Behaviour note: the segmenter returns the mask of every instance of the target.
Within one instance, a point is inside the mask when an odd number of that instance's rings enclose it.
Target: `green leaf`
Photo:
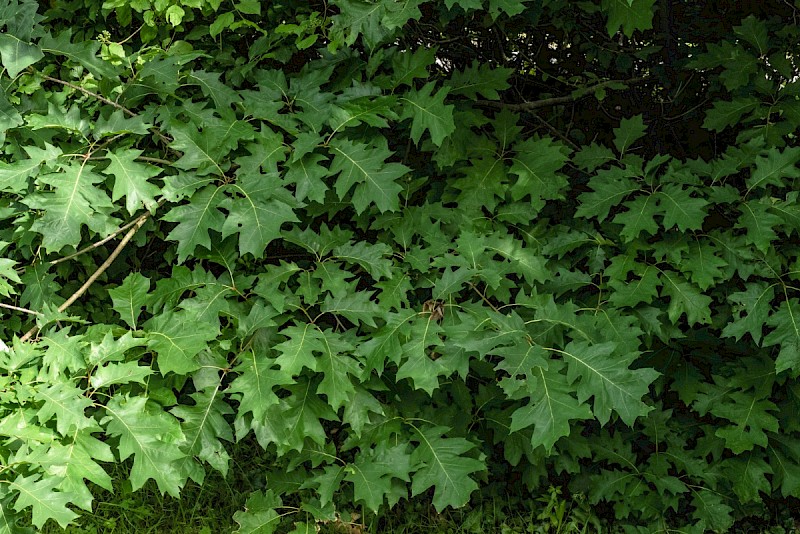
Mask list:
[[[98,389],[117,384],[126,384],[134,382],[145,384],[148,377],[155,372],[148,366],[141,366],[135,361],[121,363],[109,363],[96,369],[92,375],[90,381],[93,388]]]
[[[43,235],[42,243],[48,251],[57,252],[67,245],[77,246],[81,239],[81,229],[84,224],[96,233],[105,234],[108,228],[109,218],[107,214],[113,205],[105,192],[94,186],[103,181],[104,177],[93,172],[85,163],[81,164],[71,163],[61,167],[61,172],[57,172],[38,175],[37,182],[52,187],[54,192],[44,192],[28,196],[24,202],[33,208],[46,210],[44,215],[36,220],[31,229]]]
[[[625,202],[624,206],[628,208],[627,211],[621,212],[614,217],[613,222],[624,226],[619,235],[623,238],[623,242],[630,242],[637,238],[641,232],[651,236],[657,233],[658,229],[658,225],[654,218],[662,212],[656,200],[653,195],[639,195],[634,200]]]
[[[510,237],[501,236],[494,234],[486,242],[487,248],[498,253],[509,260],[514,268],[522,275],[529,284],[533,284],[537,282],[545,282],[551,278],[551,272],[547,269],[545,258],[538,254],[530,247],[522,247],[521,242]]]
[[[11,79],[15,77],[21,72],[44,57],[44,54],[39,46],[24,41],[8,33],[2,33],[0,36],[0,58]]]
[[[345,139],[334,139],[330,145],[334,156],[329,172],[331,176],[339,175],[336,181],[335,190],[339,198],[343,200],[349,191],[355,186],[352,201],[357,213],[361,213],[371,204],[375,204],[381,212],[399,210],[399,194],[403,188],[395,181],[409,172],[409,168],[399,163],[385,161],[393,154],[388,150],[385,138],[379,137],[374,145],[355,143]]]
[[[418,7],[426,0],[406,0],[402,2],[389,2],[385,4],[386,8],[386,13],[381,22],[385,27],[391,30],[402,27],[410,20],[418,20],[423,16]]]
[[[771,148],[766,157],[760,156],[756,159],[756,168],[745,181],[748,187],[748,192],[758,187],[765,187],[769,184],[779,188],[784,187],[786,178],[794,179],[800,177],[800,169],[795,165],[800,159],[800,147],[791,147],[785,149],[781,152],[775,148]]]
[[[382,316],[382,308],[372,299],[370,295],[363,291],[355,291],[342,293],[334,296],[328,295],[325,299],[320,308],[323,313],[331,313],[336,315],[340,315],[355,324],[362,323],[374,327],[376,327],[375,318]]]
[[[57,474],[63,477],[56,489],[70,495],[73,503],[88,511],[92,509],[92,504],[93,497],[86,484],[87,480],[107,490],[112,491],[112,479],[98,462],[110,463],[115,461],[111,447],[106,443],[97,439],[90,434],[90,429],[73,434],[74,440],[65,445],[56,442],[50,445],[45,457],[39,461],[49,474]]]
[[[242,13],[252,15],[261,15],[261,4],[256,0],[243,0],[235,4],[237,10]]]
[[[495,100],[500,98],[498,91],[503,91],[510,87],[508,79],[514,70],[506,68],[492,68],[487,64],[473,60],[472,64],[461,71],[454,71],[447,85],[452,95],[462,95],[471,100],[476,100],[480,94],[486,99]]]
[[[133,215],[137,210],[143,206],[152,213],[158,204],[155,197],[161,193],[160,188],[147,180],[160,174],[161,170],[154,166],[134,161],[143,151],[130,149],[115,151],[108,152],[106,157],[111,160],[111,164],[105,169],[105,173],[114,176],[114,185],[111,199],[115,202],[124,196],[126,200],[126,208],[129,214]]]
[[[9,192],[21,192],[27,188],[30,177],[36,174],[42,162],[32,159],[24,159],[10,163],[0,162],[0,189]]]
[[[85,67],[100,79],[112,79],[118,77],[118,68],[97,56],[101,46],[99,42],[89,40],[71,43],[72,30],[68,29],[53,37],[48,32],[39,41],[39,46],[43,52],[51,53],[62,55],[75,62]]]
[[[407,378],[412,380],[415,388],[425,390],[430,396],[439,386],[438,376],[447,374],[447,371],[441,363],[431,347],[438,347],[444,344],[440,337],[443,330],[430,316],[421,317],[412,322],[409,338],[401,347],[403,363],[398,368],[396,376],[397,381]]]
[[[349,263],[358,265],[365,269],[374,280],[389,279],[393,278],[393,262],[387,257],[392,255],[392,250],[386,243],[377,243],[373,244],[365,241],[360,241],[353,243],[348,243],[335,247],[332,252],[334,257]]]
[[[590,179],[588,184],[592,191],[581,193],[578,198],[579,205],[575,216],[588,218],[595,217],[600,221],[606,220],[610,210],[630,194],[639,190],[639,185],[631,179],[632,173],[617,167],[612,167],[611,169],[598,171],[596,176]]]
[[[29,476],[19,475],[12,481],[8,483],[10,488],[19,492],[18,496],[14,505],[14,510],[21,511],[30,506],[32,513],[32,522],[39,530],[49,518],[55,520],[64,529],[78,515],[65,506],[72,500],[68,494],[54,489],[61,481],[55,477],[46,477],[40,479],[40,475],[34,474]]]
[[[104,336],[101,342],[92,342],[85,361],[93,366],[98,366],[104,363],[109,362],[122,361],[126,352],[132,348],[146,346],[146,340],[143,338],[134,338],[130,331],[126,332],[116,340],[113,334],[109,330]],[[85,349],[81,347],[81,352],[85,354]]]
[[[485,462],[463,455],[475,448],[474,444],[463,438],[447,438],[442,436],[451,429],[437,425],[436,427],[414,428],[418,445],[411,454],[411,464],[421,466],[412,477],[412,495],[417,495],[432,487],[434,488],[433,504],[439,514],[448,506],[456,508],[465,505],[468,501],[472,492],[478,489],[478,485],[469,475],[486,469]]]
[[[723,468],[728,478],[734,481],[733,488],[741,503],[753,502],[758,503],[762,502],[761,492],[768,496],[771,492],[769,480],[766,475],[773,475],[773,470],[764,460],[753,453],[749,453],[726,460],[723,464]]]
[[[328,169],[320,165],[321,162],[326,161],[325,157],[319,154],[309,154],[296,161],[293,160],[288,166],[285,176],[285,182],[296,184],[295,191],[295,198],[301,202],[308,199],[318,203],[323,203],[328,186],[322,179],[328,176]]]
[[[512,17],[521,13],[525,10],[525,3],[530,0],[489,0],[489,12],[493,19],[497,19],[500,15],[501,11]]]
[[[574,389],[564,373],[560,372],[564,362],[551,361],[546,367],[536,367],[528,373],[524,388],[526,393],[530,396],[528,404],[516,409],[511,415],[511,424],[508,432],[515,432],[533,425],[533,431],[531,437],[531,446],[535,448],[541,445],[549,453],[556,441],[565,436],[569,436],[571,431],[571,420],[584,420],[592,417],[592,413],[588,405],[579,401],[573,394]]]
[[[680,262],[679,267],[683,273],[688,273],[690,281],[694,283],[703,291],[707,290],[719,281],[724,279],[726,275],[723,269],[729,265],[727,261],[717,256],[719,249],[707,242],[695,242],[689,245],[688,257]]]
[[[234,124],[226,128],[220,120],[218,124],[210,124],[202,132],[190,124],[173,126],[170,131],[174,138],[171,147],[183,154],[173,165],[180,170],[194,171],[201,176],[209,174],[224,175],[223,162],[225,156],[233,148],[232,144],[238,143],[238,138],[230,129]]]
[[[324,375],[317,389],[317,393],[325,395],[330,406],[335,410],[345,405],[355,391],[353,383],[350,376],[360,376],[360,367],[357,360],[352,357],[352,352],[355,347],[333,331],[325,331],[322,343],[322,352],[317,361],[316,370]]]
[[[764,338],[763,347],[779,346],[779,353],[775,363],[777,374],[791,368],[794,377],[800,372],[800,301],[794,298],[787,301],[782,301],[777,310],[773,311],[767,320],[759,324],[759,330],[765,325],[774,328]],[[761,305],[759,319],[766,313],[764,309],[768,307],[768,301]]]
[[[270,534],[274,533],[283,517],[275,510],[283,505],[280,499],[271,489],[266,491],[256,491],[250,494],[246,502],[245,511],[237,511],[232,518],[239,524],[239,529],[235,532],[238,534]]]
[[[96,421],[86,416],[85,411],[94,405],[92,400],[84,395],[84,390],[76,387],[70,383],[64,382],[56,382],[48,386],[39,388],[34,397],[43,404],[36,414],[40,423],[44,424],[55,418],[56,430],[63,436],[89,428],[97,428]]]
[[[738,26],[734,26],[734,33],[740,36],[756,48],[759,56],[764,55],[769,49],[768,29],[765,22],[757,18],[753,15],[750,15],[741,21],[743,22]]]
[[[131,328],[136,330],[138,318],[146,304],[147,294],[150,288],[150,280],[139,273],[130,273],[119,287],[109,290],[109,294],[112,299],[114,309]]]
[[[608,284],[614,291],[608,296],[609,300],[614,306],[621,307],[634,307],[641,303],[651,304],[654,299],[658,297],[658,289],[660,282],[657,269],[649,266],[643,266],[639,264],[634,271],[640,278],[631,280],[615,278],[610,278]]]
[[[363,431],[367,425],[371,425],[373,414],[384,415],[384,409],[380,402],[364,388],[356,385],[353,392],[345,405],[343,416],[343,423],[348,424],[355,435],[360,437]]]
[[[733,313],[733,320],[724,327],[723,335],[733,337],[738,341],[745,333],[749,333],[756,344],[760,343],[763,332],[763,328],[767,321],[769,313],[772,309],[771,302],[774,297],[774,287],[762,281],[747,283],[745,291],[735,292],[728,296],[729,300],[737,305]],[[781,320],[777,324],[783,327],[786,323]],[[800,342],[800,330],[796,335],[798,342]],[[775,340],[774,336],[771,341]]]
[[[513,163],[509,171],[519,177],[511,189],[512,198],[516,201],[530,195],[531,202],[535,210],[541,209],[544,205],[543,200],[553,200],[563,198],[563,192],[568,184],[566,176],[557,173],[564,165],[569,158],[562,146],[554,143],[552,138],[545,138],[537,140],[529,140],[519,143],[514,146],[517,155],[512,159]]]
[[[421,78],[425,79],[429,76],[428,69],[435,62],[437,47],[419,47],[412,52],[406,50],[398,52],[391,60],[393,72],[391,78],[392,87],[396,88],[402,85],[407,85],[413,88],[414,80]]]
[[[774,228],[782,223],[781,217],[769,211],[770,205],[764,202],[755,200],[751,200],[740,204],[741,214],[737,223],[736,228],[742,228],[746,230],[745,238],[747,243],[753,244],[761,253],[766,253],[777,239],[777,234]]]
[[[644,124],[642,114],[628,118],[623,118],[620,123],[619,127],[614,129],[614,144],[621,157],[634,142],[644,136],[647,128]],[[621,0],[613,0],[617,5]],[[638,0],[640,4],[642,0]]]
[[[417,144],[425,130],[429,131],[434,145],[441,146],[444,139],[455,131],[455,124],[453,118],[454,105],[444,105],[444,101],[450,89],[445,87],[433,94],[435,83],[430,81],[420,90],[413,89],[400,99],[403,103],[403,112],[401,116],[401,120],[412,118],[411,139]]]
[[[233,442],[233,433],[226,417],[234,413],[233,409],[224,401],[219,381],[213,387],[209,387],[201,391],[190,394],[195,404],[191,406],[183,404],[174,407],[169,412],[181,420],[181,428],[186,440],[181,444],[181,448],[189,455],[206,462],[223,475],[227,476],[230,458],[221,440]],[[192,461],[188,456],[182,462],[181,468],[186,469],[185,464]]]
[[[121,461],[133,455],[133,464],[130,475],[130,481],[133,491],[141,488],[148,479],[154,479],[161,493],[166,492],[177,498],[185,481],[179,470],[177,461],[185,458],[186,454],[176,445],[185,439],[177,419],[160,409],[149,406],[146,398],[139,396],[132,397],[115,394],[106,406],[107,417],[104,421],[108,435],[119,438],[118,452]]]
[[[778,432],[778,419],[769,412],[777,411],[777,406],[771,401],[755,398],[752,392],[747,393],[739,391],[735,391],[728,394],[724,401],[715,401],[711,407],[710,411],[714,416],[726,419],[734,424],[726,426],[719,426],[715,433],[716,436],[724,439],[727,447],[737,454],[751,450],[755,447],[767,447],[768,439],[765,431]]]
[[[692,197],[691,193],[695,191],[691,188],[685,189],[676,184],[666,184],[657,194],[659,205],[664,210],[663,227],[669,229],[676,226],[683,232],[701,229],[706,216],[705,208],[709,203],[701,198]]]
[[[277,177],[273,175],[247,175],[229,187],[239,197],[221,205],[228,209],[229,214],[225,219],[221,230],[223,239],[235,233],[239,233],[239,251],[241,255],[250,253],[256,258],[263,256],[265,248],[272,240],[280,237],[280,228],[286,222],[300,222],[291,208],[297,205],[294,201],[279,185]]]
[[[388,2],[379,1],[374,3],[358,0],[336,0],[336,4],[339,8],[339,14],[334,17],[334,28],[343,34],[343,42],[349,46],[353,45],[360,35],[369,49],[373,49],[390,34],[389,28],[382,25],[382,20],[386,13],[386,6]]]
[[[317,364],[314,352],[320,353],[325,351],[324,342],[326,337],[318,328],[311,324],[305,324],[301,326],[291,326],[281,330],[281,334],[289,339],[273,347],[279,354],[275,361],[282,371],[291,376],[299,375],[303,367],[316,371]]]
[[[441,277],[436,281],[433,288],[432,294],[435,301],[446,300],[453,294],[460,292],[464,284],[474,276],[474,271],[467,267],[459,267],[458,269],[446,268]]]
[[[7,297],[17,292],[8,282],[8,280],[16,283],[21,284],[21,280],[14,267],[17,263],[15,261],[5,258],[0,258],[0,295]]]
[[[577,388],[578,400],[581,404],[593,395],[593,412],[601,424],[605,424],[610,418],[613,409],[627,425],[632,426],[638,417],[645,415],[653,409],[642,401],[642,397],[648,392],[650,385],[659,374],[655,369],[643,368],[633,370],[628,367],[639,353],[620,354],[614,342],[594,344],[584,341],[572,341],[565,347],[563,354],[568,363],[567,378],[571,384],[580,376],[581,380]]]
[[[695,516],[700,518],[698,528],[702,530],[715,530],[721,532],[727,531],[734,524],[734,519],[732,515],[733,509],[725,503],[724,496],[714,491],[704,488],[695,492],[691,504],[696,508]]]
[[[773,480],[773,489],[780,487],[782,496],[786,497],[794,494],[800,486],[800,466],[796,460],[796,453],[791,453],[792,458],[782,453],[775,447],[770,447],[770,453],[774,475]],[[788,444],[794,444],[782,436],[779,440]]]
[[[235,294],[234,290],[227,284],[214,282],[195,289],[193,298],[183,299],[178,306],[187,312],[182,314],[183,320],[188,320],[195,324],[199,323],[210,326],[218,334],[220,330],[220,315],[232,316],[231,303],[227,298]]]
[[[739,97],[729,101],[714,101],[711,109],[706,112],[706,118],[702,126],[707,129],[718,132],[722,131],[729,126],[742,122],[742,117],[757,108],[760,102],[756,97]]]
[[[269,407],[265,419],[261,421],[253,420],[252,425],[257,439],[260,445],[265,448],[270,444],[275,444],[279,457],[293,450],[300,452],[306,448],[308,439],[319,445],[323,445],[326,440],[326,433],[320,420],[338,421],[336,414],[329,406],[319,398],[308,380],[302,379],[296,384],[286,387],[285,392],[288,396],[281,398],[278,404]]]
[[[406,443],[391,446],[381,441],[374,449],[361,450],[357,455],[354,462],[346,468],[347,473],[343,479],[353,483],[354,497],[357,501],[361,501],[371,510],[377,512],[384,503],[387,496],[393,494],[393,479],[399,479],[408,482],[410,481],[409,473],[412,471],[411,456],[407,451],[408,447]]]
[[[580,168],[589,172],[593,171],[607,163],[616,159],[614,153],[607,147],[593,143],[584,147],[572,157],[572,161]]]
[[[145,122],[141,116],[127,117],[121,109],[116,109],[106,117],[102,114],[94,124],[93,135],[98,140],[114,135],[131,133],[141,135],[147,135],[149,130],[153,125]],[[124,154],[132,150],[129,149],[123,149],[119,151]],[[138,157],[141,152],[139,152],[135,155]]]
[[[228,12],[220,14],[214,20],[209,26],[209,33],[210,37],[214,38],[219,35],[222,31],[230,26],[234,21],[234,12]]]
[[[249,350],[241,355],[241,363],[233,370],[238,374],[226,390],[227,394],[239,394],[239,406],[236,418],[240,418],[250,412],[256,420],[262,420],[270,406],[277,404],[279,400],[274,390],[276,386],[290,385],[294,383],[291,374],[283,370],[274,369],[275,360]]]
[[[465,11],[478,9],[479,10],[483,8],[482,0],[445,0],[445,4],[449,10],[452,10],[453,6],[457,5]]]
[[[668,315],[671,322],[675,325],[682,315],[686,314],[688,325],[707,324],[711,323],[710,306],[712,301],[711,297],[704,295],[694,286],[679,275],[662,270],[660,279],[662,287],[661,297],[669,297]]]
[[[505,371],[512,379],[525,376],[530,377],[534,380],[538,379],[536,375],[540,374],[540,369],[548,370],[547,352],[542,346],[530,343],[526,341],[518,342],[508,346],[496,348],[493,352],[504,359],[495,368]]]
[[[165,12],[165,17],[168,22],[174,27],[180,25],[183,19],[185,12],[183,8],[177,5],[170,5]]]
[[[507,190],[507,170],[503,161],[494,157],[481,157],[483,158],[469,160],[471,164],[463,168],[463,173],[465,177],[454,182],[453,187],[461,191],[456,199],[460,209],[469,212],[476,212],[485,209],[491,211],[496,209],[499,199],[504,198]]]
[[[606,26],[609,36],[613,37],[621,28],[625,36],[631,37],[636,30],[642,31],[652,29],[653,9],[656,0],[602,0],[601,4],[602,8],[608,15],[608,20]]]
[[[184,375],[199,368],[200,364],[195,357],[199,352],[207,348],[207,343],[217,337],[217,332],[213,325],[205,322],[190,321],[186,312],[167,312],[156,316],[145,324],[148,342],[148,346],[155,352],[159,370],[162,376],[171,372],[180,375]],[[193,324],[191,329],[185,328],[189,324]]]
[[[238,103],[242,100],[238,93],[222,81],[220,81],[221,73],[211,72],[207,72],[203,70],[193,71],[187,78],[187,82],[200,86],[203,95],[213,100],[216,108],[220,114],[224,117],[228,116],[232,106]],[[228,136],[233,134],[234,139],[225,142],[231,142],[240,139],[252,139],[252,129],[248,124],[238,121],[234,121],[227,126],[227,131],[221,132]],[[211,137],[204,131],[205,137]]]
[[[167,239],[178,241],[178,260],[181,264],[188,257],[193,254],[197,246],[201,246],[209,250],[212,248],[208,231],[213,229],[220,230],[225,222],[225,218],[218,208],[222,200],[221,188],[210,185],[201,189],[192,196],[189,204],[178,206],[172,209],[164,216],[163,220],[179,223],[167,236]]]

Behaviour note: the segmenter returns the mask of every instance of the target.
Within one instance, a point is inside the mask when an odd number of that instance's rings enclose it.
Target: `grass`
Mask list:
[[[98,487],[90,488],[95,498],[92,512],[83,512],[65,531],[50,520],[41,531],[47,534],[221,534],[235,532],[239,526],[233,519],[235,513],[244,509],[248,497],[254,491],[266,489],[266,473],[275,468],[275,458],[253,441],[244,440],[233,447],[231,467],[227,477],[209,469],[202,486],[189,481],[178,499],[160,493],[152,480],[136,491],[132,491],[129,481],[129,462],[106,465],[115,487],[113,493]],[[378,516],[361,509],[341,509],[338,516],[331,521],[314,525],[311,515],[289,506],[298,502],[286,502],[286,518],[276,532],[283,534],[292,530],[294,522],[308,521],[323,534],[474,534],[492,533],[507,534],[566,534],[595,532],[596,519],[589,513],[586,503],[565,499],[556,488],[551,488],[550,492],[536,500],[525,500],[521,496],[501,495],[476,502],[462,509],[436,512],[425,495],[411,501],[406,501]]]
[[[136,492],[122,490],[115,493],[105,492],[98,494],[93,513],[83,515],[64,532],[53,522],[46,524],[43,533],[90,534],[147,534],[151,533],[192,534],[213,534],[233,532],[239,527],[233,519],[234,513],[243,509],[250,488],[240,491],[219,476],[210,476],[203,486],[188,485],[180,500],[164,496],[148,486]],[[323,534],[361,534],[376,533],[399,534],[480,534],[491,532],[502,534],[526,534],[553,533],[564,534],[597,532],[596,521],[585,509],[572,506],[553,490],[547,504],[543,503],[536,513],[519,501],[514,507],[498,499],[491,499],[460,510],[448,510],[439,514],[428,504],[418,501],[401,505],[381,516],[362,516],[360,512],[344,513],[333,521],[316,525]],[[293,522],[305,519],[303,512],[292,515],[277,532],[288,532]]]

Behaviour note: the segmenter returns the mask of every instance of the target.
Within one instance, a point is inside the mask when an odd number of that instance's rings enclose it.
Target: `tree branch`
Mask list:
[[[112,263],[139,229],[143,226],[150,214],[146,212],[136,220],[133,226],[123,238],[112,253],[108,257],[75,293],[72,294],[58,309],[59,313],[65,310],[86,292],[88,289]],[[19,339],[23,342],[30,340],[38,331],[38,326],[34,326]]]
[[[66,86],[90,96],[91,96],[104,103],[122,111],[126,114],[131,117],[137,116],[137,113],[120,104],[89,90],[67,81],[63,80],[41,73],[38,73],[46,80]],[[156,135],[166,144],[170,143],[171,139],[159,131],[157,127],[151,127],[152,132]]]
[[[151,215],[148,211],[135,219],[129,222],[117,229],[108,236],[96,242],[91,244],[76,252],[67,256],[55,259],[50,262],[53,265],[69,260],[101,246],[121,233],[138,224],[140,220],[145,219]],[[159,207],[163,205],[166,201],[166,199],[162,199],[158,204]]]
[[[41,313],[36,311],[25,308],[3,303],[0,303],[0,308],[4,308],[25,313],[33,315],[42,315]]]
[[[40,73],[43,78],[54,83],[58,83],[93,97],[104,103],[121,110],[128,115],[132,117],[136,116],[136,113],[118,103],[104,97],[96,93],[67,81],[56,78]]]
[[[548,98],[534,101],[518,103],[508,103],[486,100],[477,100],[475,104],[498,108],[503,108],[515,111],[527,111],[544,107],[548,107],[572,102],[578,100],[599,89],[615,84],[634,84],[650,78],[647,76],[633,78],[626,80],[609,80],[597,84],[573,91],[570,95],[565,96]]]
[[[565,135],[537,114],[532,114],[532,116],[538,120],[541,124],[545,126],[552,135],[554,135],[562,140],[576,152],[580,150],[580,147],[573,142]]]

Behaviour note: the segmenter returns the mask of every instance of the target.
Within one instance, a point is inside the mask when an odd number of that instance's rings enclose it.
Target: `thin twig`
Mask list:
[[[3,303],[0,303],[0,308],[4,308],[25,313],[33,315],[42,315],[41,313],[36,311],[25,308]]]
[[[151,213],[147,212],[136,220],[133,226],[123,238],[114,250],[109,256],[75,293],[72,294],[63,304],[59,306],[58,311],[62,312],[66,309],[86,292],[89,288],[113,262],[139,229],[143,226],[150,214]],[[34,326],[19,339],[23,342],[30,340],[38,331],[38,326]]]
[[[532,114],[535,119],[536,119],[546,127],[550,133],[558,137],[574,150],[576,152],[580,150],[580,147],[573,142],[567,137],[552,125],[537,114]]]
[[[483,100],[476,100],[476,104],[499,108],[504,108],[516,111],[527,111],[544,107],[548,107],[571,102],[578,100],[597,90],[607,86],[620,83],[625,84],[631,84],[640,82],[650,78],[645,76],[623,80],[610,80],[577,90],[566,96],[548,98],[534,101],[518,103],[507,103],[495,101]]]
[[[489,306],[490,306],[493,311],[499,313],[497,307],[492,303],[486,297],[474,284],[470,283],[467,284],[481,297],[481,299]]]
[[[96,242],[91,244],[76,252],[67,256],[50,261],[51,265],[54,265],[74,258],[101,246],[123,232],[139,223],[140,220],[145,219],[151,215],[148,211],[135,219],[117,229],[108,236]],[[165,203],[166,199],[162,199],[158,204],[159,207]]]
[[[61,84],[84,93],[95,98],[104,103],[121,110],[128,115],[132,117],[136,116],[137,114],[129,109],[117,103],[89,90],[66,81],[43,74],[40,75],[47,80],[52,82]]]
[[[135,112],[118,103],[89,90],[67,81],[56,78],[40,73],[43,78],[54,83],[58,83],[84,93],[97,99],[102,102],[122,111],[129,116],[132,117],[139,116]],[[157,127],[154,126],[149,129],[167,145],[173,141],[170,138],[162,133]]]
[[[164,159],[146,156],[137,156],[136,159],[142,161],[164,165],[172,165],[176,162]]]

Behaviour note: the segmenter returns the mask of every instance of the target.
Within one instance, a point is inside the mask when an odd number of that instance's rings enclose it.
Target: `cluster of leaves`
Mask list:
[[[555,483],[600,504],[631,533],[677,526],[691,532],[728,529],[737,518],[767,513],[767,505],[800,496],[797,377],[800,373],[798,267],[800,79],[792,46],[800,36],[783,11],[760,17],[744,13],[717,32],[706,27],[695,3],[676,0],[584,3],[508,0],[269,2],[163,1],[56,1],[47,12],[32,0],[1,0],[0,9],[1,98],[0,227],[0,340],[0,531],[19,532],[52,520],[64,526],[92,507],[94,487],[111,489],[110,464],[128,461],[132,489],[151,483],[176,498],[189,481],[202,484],[210,468],[226,476],[236,444],[252,439],[275,458],[273,469],[236,518],[242,532],[269,532],[293,523],[297,533],[357,505],[376,513],[409,498],[430,499],[437,510],[464,505],[483,488],[514,476],[539,496]]]

